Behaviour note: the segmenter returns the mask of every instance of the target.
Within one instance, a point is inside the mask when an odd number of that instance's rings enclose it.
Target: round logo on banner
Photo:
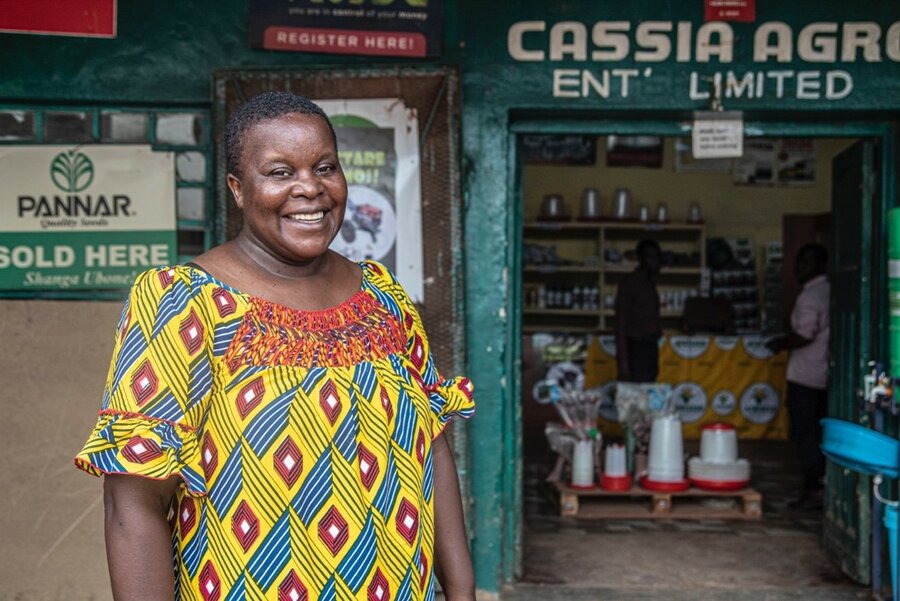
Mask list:
[[[720,349],[727,352],[733,351],[737,344],[738,338],[734,336],[716,336],[715,339],[716,346]]]
[[[742,339],[745,350],[752,357],[758,359],[766,359],[772,356],[772,353],[765,347],[766,338],[759,336],[747,336]]]
[[[705,391],[698,384],[691,382],[684,382],[679,384],[673,389],[672,394],[673,406],[679,415],[682,423],[691,423],[697,421],[704,415],[707,405],[707,397]]]
[[[366,259],[382,260],[389,254],[396,240],[396,218],[394,208],[388,199],[378,191],[370,187],[359,185],[349,185],[348,190],[348,198],[345,218],[339,234],[335,238],[329,248],[356,262]]]
[[[694,359],[700,357],[708,349],[710,338],[705,336],[699,336],[695,337],[689,336],[673,336],[670,340],[673,349],[678,356],[684,359]]]
[[[732,414],[736,408],[737,402],[734,393],[728,390],[722,390],[713,395],[711,404],[713,410],[717,415],[724,416]]]
[[[619,422],[618,413],[615,401],[615,396],[616,382],[609,382],[599,387],[600,401],[598,412],[599,416],[603,419],[610,422]]]
[[[615,337],[610,335],[599,336],[599,343],[603,352],[612,357],[616,357],[616,348]]]
[[[766,424],[773,421],[780,407],[780,402],[777,391],[769,383],[757,382],[745,389],[740,399],[740,406],[741,414],[749,421],[756,424]]]

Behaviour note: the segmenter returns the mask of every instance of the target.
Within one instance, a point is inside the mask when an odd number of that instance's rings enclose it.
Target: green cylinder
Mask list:
[[[893,378],[900,378],[900,208],[893,208],[888,211],[888,283],[889,305],[890,355],[890,362],[891,374]]]

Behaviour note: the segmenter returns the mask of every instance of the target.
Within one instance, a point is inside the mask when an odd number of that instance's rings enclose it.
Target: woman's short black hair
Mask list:
[[[261,94],[252,98],[238,107],[231,115],[226,125],[224,135],[224,144],[227,172],[240,176],[240,163],[243,149],[244,135],[254,125],[262,121],[273,119],[289,114],[296,113],[318,116],[326,122],[332,134],[336,147],[337,143],[333,127],[328,117],[322,109],[308,98],[287,92],[275,91]]]

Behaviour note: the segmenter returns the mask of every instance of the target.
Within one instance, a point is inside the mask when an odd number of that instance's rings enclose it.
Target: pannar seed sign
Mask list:
[[[177,261],[174,158],[171,152],[155,152],[148,146],[11,146],[0,148],[0,181],[4,182],[0,195],[0,290],[51,290],[128,288],[138,273],[150,267]]]

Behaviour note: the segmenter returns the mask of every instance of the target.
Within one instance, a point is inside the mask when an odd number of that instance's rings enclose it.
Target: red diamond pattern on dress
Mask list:
[[[428,568],[428,561],[423,552],[420,549],[419,560],[420,586],[420,590],[424,590],[425,585],[427,580]]]
[[[259,521],[248,505],[245,500],[242,500],[234,514],[232,520],[232,531],[246,553],[259,536]]]
[[[411,312],[406,312],[404,318],[404,326],[408,332],[411,330],[414,324],[414,318]]]
[[[348,524],[333,504],[318,525],[318,536],[322,540],[335,557],[348,539]]]
[[[179,506],[178,519],[180,534],[182,541],[191,532],[196,523],[196,506],[194,501],[191,497],[185,496]]]
[[[174,280],[174,269],[170,269],[158,272],[158,278],[162,287],[163,288],[167,288]]]
[[[208,432],[204,436],[202,447],[202,451],[201,464],[203,468],[204,474],[207,480],[211,479],[212,475],[217,467],[217,461],[218,451],[214,442]]]
[[[457,384],[458,389],[470,400],[474,400],[473,399],[474,388],[471,381],[467,378],[461,378]]]
[[[372,580],[367,589],[367,597],[368,601],[384,601],[390,598],[390,592],[387,580],[379,568],[376,568],[376,570]]]
[[[359,461],[359,467],[361,480],[367,490],[370,490],[376,479],[380,471],[377,459],[374,454],[370,451],[361,443],[359,443],[357,453]]]
[[[398,531],[409,544],[413,543],[416,537],[418,531],[419,519],[419,515],[417,510],[407,499],[403,499],[398,510],[395,522]]]
[[[200,593],[205,601],[218,601],[221,594],[221,581],[211,561],[208,560],[204,565],[200,573],[199,584]]]
[[[211,294],[220,317],[225,317],[235,312],[237,307],[237,304],[234,298],[228,291],[223,288],[218,288]]]
[[[273,464],[276,471],[289,488],[295,484],[301,474],[303,466],[303,460],[301,452],[289,435],[285,439],[274,453]]]
[[[122,449],[122,455],[129,461],[133,463],[143,464],[162,456],[162,450],[157,442],[153,440],[139,436],[133,436]]]
[[[306,588],[292,569],[289,574],[279,586],[278,601],[307,601],[308,593]]]
[[[328,380],[322,387],[320,391],[320,405],[333,426],[341,410],[341,403],[337,393],[337,388],[332,380]]]
[[[420,335],[416,334],[414,339],[413,346],[410,352],[410,358],[417,369],[421,370],[425,361],[425,351],[422,339]]]
[[[190,313],[181,323],[179,327],[179,334],[184,345],[190,355],[195,354],[201,347],[203,342],[204,328],[195,311],[191,309]]]
[[[149,360],[145,360],[134,373],[131,380],[131,389],[138,406],[142,405],[156,394],[159,382],[158,378]]]
[[[425,453],[425,439],[423,430],[420,427],[417,437],[415,446],[416,454],[417,459],[420,465],[424,465]]]
[[[386,413],[388,422],[390,422],[393,418],[394,413],[390,397],[387,391],[384,387],[381,387],[380,392],[380,396],[382,405]]]
[[[253,381],[242,388],[239,392],[236,399],[236,405],[239,413],[242,419],[246,419],[247,415],[261,402],[265,393],[265,387],[262,377],[258,377]]]

